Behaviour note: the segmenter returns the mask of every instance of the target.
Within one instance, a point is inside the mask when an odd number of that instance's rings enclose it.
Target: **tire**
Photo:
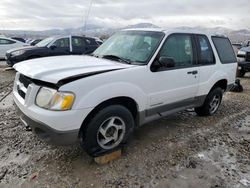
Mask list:
[[[219,108],[219,107],[221,103],[223,94],[223,90],[221,88],[217,87],[213,89],[212,89],[207,96],[204,103],[201,107],[195,108],[195,112],[200,116],[211,116],[215,114]]]
[[[95,157],[114,151],[118,149],[123,146],[128,140],[134,129],[135,122],[133,117],[130,111],[126,107],[119,105],[111,105],[97,112],[87,125],[81,132],[80,138],[81,144],[83,148],[90,156]]]
[[[246,72],[245,70],[240,70],[238,73],[239,78],[240,77],[244,77],[244,76]]]

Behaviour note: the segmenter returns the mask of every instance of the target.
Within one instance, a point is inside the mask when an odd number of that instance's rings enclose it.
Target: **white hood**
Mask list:
[[[94,57],[81,55],[82,56],[61,56],[42,58],[35,59],[22,62],[14,65],[15,70],[28,77],[35,79],[52,83],[56,83],[62,79],[73,76],[83,74],[92,73],[90,72],[106,71],[115,69],[128,68],[134,65],[128,65],[113,61]]]

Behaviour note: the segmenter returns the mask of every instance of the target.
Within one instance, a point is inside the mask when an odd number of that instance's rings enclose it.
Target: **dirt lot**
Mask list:
[[[122,158],[103,166],[98,165],[77,146],[69,147],[55,147],[38,140],[32,133],[26,132],[18,118],[12,103],[11,89],[15,71],[13,70],[3,71],[4,64],[0,62],[0,99],[6,96],[4,100],[0,102],[0,187],[122,187],[155,187],[159,188],[182,187],[238,187],[250,187],[250,74],[241,80],[245,91],[241,93],[228,93],[224,96],[224,100],[217,114],[212,117],[199,117],[191,110],[179,113],[155,122],[148,124],[136,131]]]

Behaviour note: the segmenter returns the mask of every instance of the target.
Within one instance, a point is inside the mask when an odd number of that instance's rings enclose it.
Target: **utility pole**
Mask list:
[[[87,24],[89,16],[91,9],[92,8],[93,0],[90,0],[89,8],[88,9],[87,13],[85,17],[84,28],[84,32],[86,35],[87,28]]]

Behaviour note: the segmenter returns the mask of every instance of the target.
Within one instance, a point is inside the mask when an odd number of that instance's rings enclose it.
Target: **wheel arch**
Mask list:
[[[95,107],[87,116],[83,121],[81,127],[80,126],[79,137],[80,137],[82,132],[88,123],[89,123],[96,113],[97,113],[101,110],[108,106],[113,105],[121,105],[125,107],[131,112],[133,116],[135,121],[135,125],[137,126],[139,121],[139,107],[136,101],[133,99],[129,97],[123,96],[119,96],[121,97],[117,97],[111,98],[102,102]]]
[[[225,91],[227,90],[227,87],[228,83],[227,79],[222,79],[218,81],[212,86],[213,87],[209,90],[212,91],[214,88],[219,87]]]

